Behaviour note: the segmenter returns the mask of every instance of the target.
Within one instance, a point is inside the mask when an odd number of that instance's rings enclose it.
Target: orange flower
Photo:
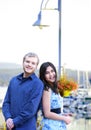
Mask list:
[[[65,76],[62,77],[62,75],[58,81],[58,87],[59,91],[70,90],[68,91],[73,91],[77,89],[78,87],[77,81],[76,83],[73,79],[69,79]]]

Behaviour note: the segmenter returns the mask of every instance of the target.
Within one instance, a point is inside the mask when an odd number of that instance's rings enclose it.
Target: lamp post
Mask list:
[[[60,77],[61,71],[61,0],[58,0],[58,4],[59,18],[59,27],[58,34],[59,32],[58,36],[59,34],[58,39],[58,77]]]

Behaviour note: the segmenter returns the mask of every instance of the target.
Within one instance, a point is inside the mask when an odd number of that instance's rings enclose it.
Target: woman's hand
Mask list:
[[[68,114],[67,116],[64,116],[63,120],[64,120],[66,124],[70,124],[71,122],[71,118]]]

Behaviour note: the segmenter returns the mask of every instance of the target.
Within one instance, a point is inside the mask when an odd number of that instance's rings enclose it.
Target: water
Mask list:
[[[70,123],[67,127],[68,129],[66,130],[91,130],[91,119],[89,119],[89,120],[84,118],[76,119],[73,118],[71,124]]]
[[[0,87],[0,109],[2,107],[2,103],[7,89],[7,87]]]

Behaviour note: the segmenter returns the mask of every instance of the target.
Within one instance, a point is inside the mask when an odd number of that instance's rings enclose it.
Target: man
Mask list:
[[[23,59],[23,68],[24,72],[12,78],[9,84],[4,101],[2,107],[3,114],[5,118],[7,130],[36,130],[37,110],[38,111],[41,100],[43,89],[43,84],[41,80],[35,75],[35,71],[37,68],[39,61],[39,60],[38,56],[34,53],[29,52],[31,53],[26,54]]]

